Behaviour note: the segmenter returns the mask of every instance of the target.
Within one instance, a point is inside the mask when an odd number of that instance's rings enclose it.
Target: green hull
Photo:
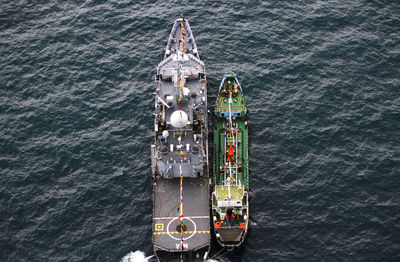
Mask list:
[[[214,134],[214,164],[213,171],[214,187],[212,197],[212,207],[214,230],[217,240],[220,245],[228,247],[237,247],[244,241],[248,228],[249,215],[248,196],[249,184],[248,151],[248,131],[246,118],[247,110],[243,96],[242,89],[235,75],[229,72],[224,78],[219,89],[215,112],[216,118]]]

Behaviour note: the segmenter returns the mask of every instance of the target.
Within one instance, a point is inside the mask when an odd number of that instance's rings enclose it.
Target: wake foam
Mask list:
[[[127,255],[122,258],[121,262],[149,262],[149,261],[154,255],[153,256],[145,257],[145,253],[141,251],[134,251],[136,252],[131,252],[127,254]]]

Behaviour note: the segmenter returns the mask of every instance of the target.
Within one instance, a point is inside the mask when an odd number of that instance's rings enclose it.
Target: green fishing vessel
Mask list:
[[[247,233],[249,217],[249,178],[248,155],[248,132],[246,116],[247,110],[243,95],[243,91],[235,74],[229,73],[224,76],[220,85],[218,93],[215,111],[216,118],[214,134],[214,164],[213,171],[214,187],[212,195],[212,212],[215,236],[219,244],[224,247],[236,247],[242,244]]]

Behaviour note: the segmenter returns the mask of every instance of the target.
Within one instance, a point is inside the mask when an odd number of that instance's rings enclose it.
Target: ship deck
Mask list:
[[[181,235],[177,228],[181,221],[178,219],[179,211],[178,212],[180,198],[179,193],[180,182],[179,179],[164,179],[159,177],[155,179],[154,194],[153,234],[153,242],[155,249],[173,252],[181,252]],[[195,178],[183,178],[183,192],[184,196],[183,211],[183,222],[185,226],[184,241],[185,250],[197,250],[210,244],[210,225],[209,192],[209,182],[207,177]]]
[[[238,166],[240,167],[240,171],[238,173],[238,178],[247,191],[249,187],[248,182],[249,178],[248,177],[248,132],[247,127],[245,121],[240,118],[236,118],[235,122],[238,128],[238,133],[237,137],[239,146],[238,147],[239,159]],[[227,125],[228,121],[224,118],[220,118],[216,123],[216,127],[214,133],[215,158],[214,161],[214,177],[216,185],[222,185],[224,182],[224,178],[223,171],[219,168],[225,166],[224,157],[225,152],[225,140],[224,125]]]

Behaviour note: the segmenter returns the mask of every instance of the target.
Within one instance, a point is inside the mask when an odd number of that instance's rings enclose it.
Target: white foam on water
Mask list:
[[[141,251],[134,251],[136,252],[131,252],[127,254],[127,255],[122,258],[121,262],[149,262],[149,258],[150,260],[154,255],[153,256],[145,257],[145,253]]]

